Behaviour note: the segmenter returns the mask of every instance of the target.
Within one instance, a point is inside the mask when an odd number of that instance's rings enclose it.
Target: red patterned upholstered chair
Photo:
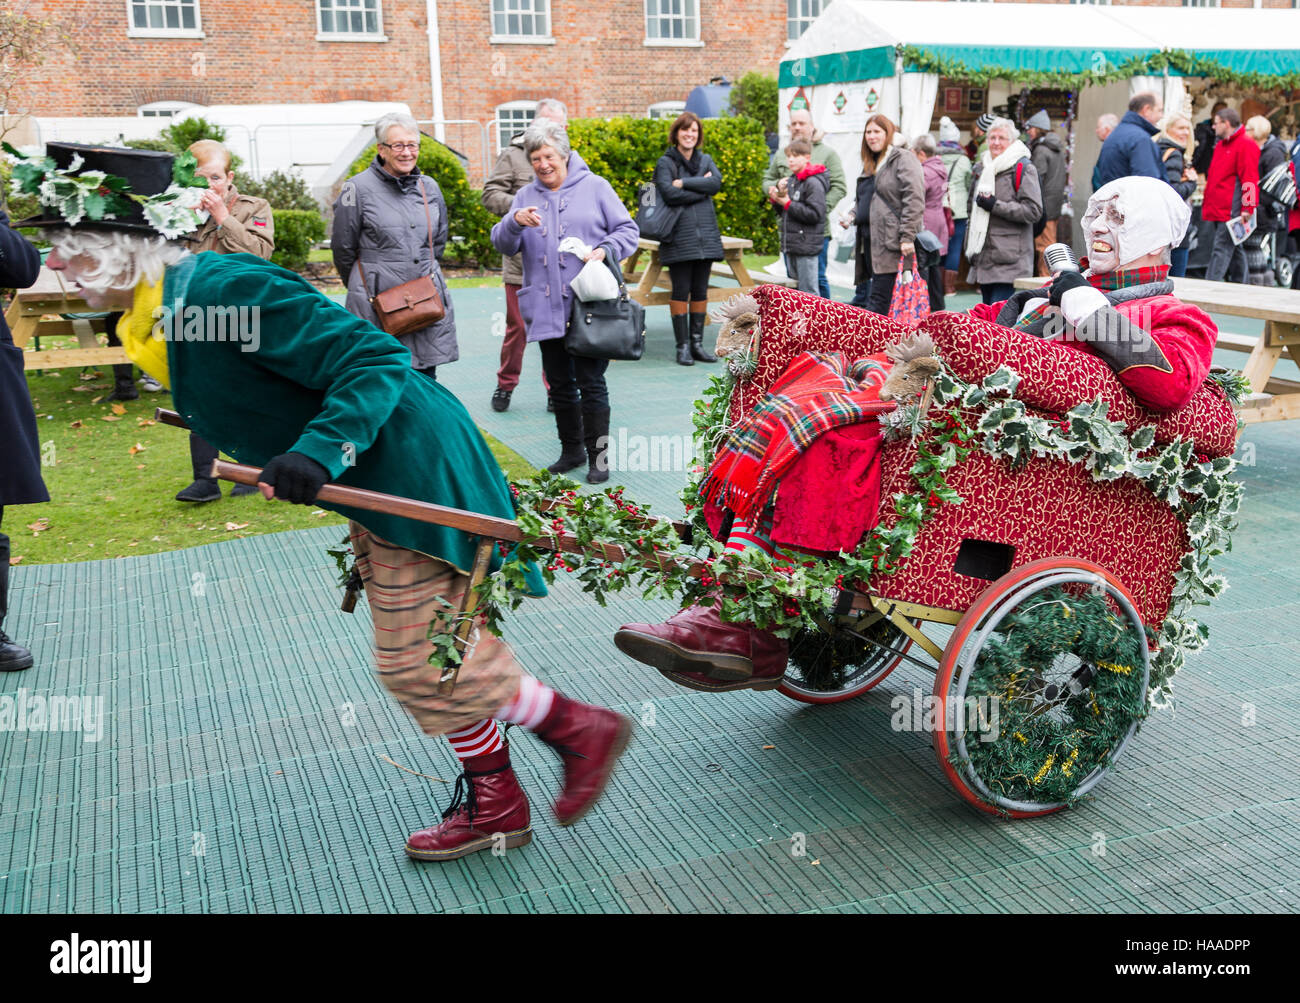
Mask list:
[[[1166,617],[1174,573],[1188,544],[1185,530],[1169,506],[1132,478],[1097,483],[1078,465],[1035,457],[1018,471],[978,450],[947,474],[948,483],[962,496],[962,504],[943,506],[923,525],[912,556],[893,573],[875,575],[869,585],[875,595],[957,611],[966,610],[991,582],[1007,572],[1040,558],[1073,557],[1099,564],[1116,576],[1133,596],[1140,617],[1154,627]],[[1101,398],[1108,403],[1110,416],[1131,428],[1154,424],[1157,442],[1190,437],[1199,452],[1212,456],[1230,455],[1235,448],[1237,423],[1229,401],[1218,385],[1208,380],[1185,408],[1161,416],[1138,406],[1103,361],[997,325],[956,314],[940,312],[922,324],[950,369],[967,382],[977,382],[1005,363],[1022,377],[1016,395],[1037,412],[1061,415],[1079,403]],[[731,421],[748,411],[795,356],[804,351],[841,351],[854,358],[878,352],[912,332],[884,317],[777,286],[761,286],[753,292],[760,308],[759,349],[755,373],[732,393]],[[914,448],[904,439],[884,449],[881,522],[889,526],[897,517],[887,499],[913,489],[909,471],[917,457]]]

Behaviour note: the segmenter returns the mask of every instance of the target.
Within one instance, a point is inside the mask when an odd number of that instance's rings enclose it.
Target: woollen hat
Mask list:
[[[940,142],[959,142],[960,136],[960,131],[953,121],[947,116],[942,116],[940,120],[938,135]]]
[[[992,113],[987,112],[980,115],[975,121],[974,126],[986,134],[996,118]]]
[[[1037,128],[1046,131],[1050,131],[1052,127],[1050,119],[1045,109],[1040,109],[1037,113],[1030,117],[1025,123],[1025,128]]]

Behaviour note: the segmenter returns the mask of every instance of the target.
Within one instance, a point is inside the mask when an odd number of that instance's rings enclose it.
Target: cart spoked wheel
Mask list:
[[[803,630],[790,639],[788,666],[778,690],[785,695],[801,702],[816,704],[834,703],[854,698],[875,687],[898,666],[913,640],[887,620],[879,620],[865,629],[859,625],[870,614],[859,611],[831,621],[829,630]]]
[[[1075,558],[1053,558],[1032,562],[1001,577],[983,593],[955,628],[936,673],[934,744],[943,771],[962,797],[985,812],[1018,818],[1049,814],[1076,803],[1102,780],[1146,715],[1149,662],[1148,637],[1131,598],[1119,580],[1097,565]]]

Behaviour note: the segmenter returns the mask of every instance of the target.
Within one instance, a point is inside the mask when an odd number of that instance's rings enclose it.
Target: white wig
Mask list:
[[[101,293],[114,289],[133,288],[143,278],[155,284],[161,277],[165,267],[177,263],[190,253],[187,249],[162,237],[119,231],[60,228],[50,233],[49,242],[65,261],[82,254],[95,263],[93,269],[80,273],[76,279],[84,289]]]

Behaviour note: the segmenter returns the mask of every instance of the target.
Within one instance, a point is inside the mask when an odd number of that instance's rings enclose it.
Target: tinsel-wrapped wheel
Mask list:
[[[1018,818],[1049,814],[1071,805],[1089,793],[1107,773],[1146,715],[1149,655],[1146,631],[1124,586],[1103,568],[1078,558],[1053,558],[1032,562],[1001,577],[983,593],[955,628],[936,673],[933,741],[942,770],[962,797],[985,812]]]
[[[832,621],[830,630],[814,629],[802,631],[790,639],[788,667],[778,691],[800,702],[815,704],[835,703],[859,696],[877,685],[898,666],[913,641],[888,620],[880,620],[865,628],[859,626],[869,614],[859,611]]]

